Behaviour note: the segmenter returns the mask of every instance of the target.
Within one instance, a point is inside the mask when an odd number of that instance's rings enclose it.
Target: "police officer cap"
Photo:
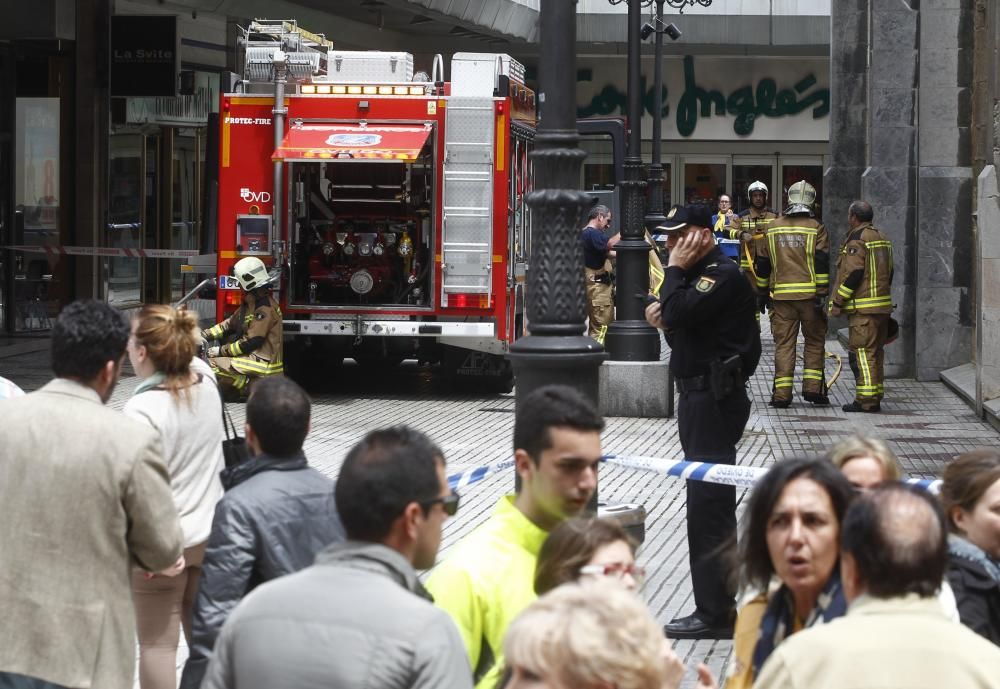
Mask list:
[[[655,229],[666,232],[682,230],[689,225],[707,228],[712,228],[711,217],[712,213],[708,206],[697,204],[683,206],[675,205],[669,210],[666,216],[666,221]]]

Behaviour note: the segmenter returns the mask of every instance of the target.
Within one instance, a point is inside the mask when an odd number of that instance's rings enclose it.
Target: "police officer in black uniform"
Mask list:
[[[735,262],[723,255],[713,239],[710,209],[704,206],[690,205],[672,207],[663,226],[656,229],[668,234],[669,260],[661,293],[662,301],[648,304],[645,317],[652,326],[664,329],[671,352],[670,364],[679,392],[678,417],[679,436],[686,459],[735,465],[737,444],[749,419],[750,405],[745,383],[756,369],[762,350],[755,316],[756,298]],[[721,546],[736,543],[735,488],[690,480],[687,484],[687,521],[690,564],[696,608],[692,614],[672,620],[663,630],[671,638],[732,638],[735,601],[731,578]]]

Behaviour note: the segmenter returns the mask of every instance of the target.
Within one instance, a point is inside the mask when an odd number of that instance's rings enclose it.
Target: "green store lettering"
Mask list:
[[[812,107],[812,119],[819,119],[828,115],[830,108],[830,92],[828,88],[820,88],[810,91],[818,82],[813,74],[807,75],[789,88],[778,90],[776,82],[773,78],[763,78],[754,86],[750,84],[735,89],[728,96],[717,90],[707,90],[699,86],[696,81],[693,56],[684,56],[684,75],[685,89],[677,106],[676,121],[678,133],[683,137],[693,136],[699,117],[721,116],[734,115],[733,131],[740,136],[752,135],[757,118],[762,116],[774,118],[795,115]],[[584,106],[577,108],[577,116],[581,118],[610,115],[616,112],[624,115],[627,111],[627,95],[609,83]],[[641,82],[644,110],[653,117],[653,88],[646,88],[645,76]],[[664,104],[660,117],[669,117],[669,107],[666,103],[668,92],[663,86],[662,95]]]

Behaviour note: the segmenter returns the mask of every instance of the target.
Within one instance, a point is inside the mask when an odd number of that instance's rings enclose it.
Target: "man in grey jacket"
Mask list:
[[[378,687],[382,689],[472,689],[472,678],[463,643],[449,615],[434,606],[414,571],[433,566],[440,543],[442,523],[457,511],[459,497],[449,489],[441,451],[422,433],[402,426],[370,432],[345,458],[335,489],[337,508],[350,540],[325,548],[312,567],[262,586],[247,597],[225,623],[202,689],[317,689],[331,687]]]
[[[247,404],[245,434],[252,458],[222,471],[222,481],[226,491],[216,510],[205,554],[193,618],[190,653],[181,681],[181,689],[196,689],[201,685],[216,638],[225,621],[243,597],[258,585],[311,565],[317,553],[330,544],[344,539],[344,532],[335,508],[332,481],[308,465],[302,447],[309,430],[311,405],[307,393],[289,378],[275,376],[256,381]]]

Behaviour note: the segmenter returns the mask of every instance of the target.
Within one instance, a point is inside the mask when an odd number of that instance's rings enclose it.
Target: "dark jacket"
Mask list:
[[[734,262],[725,257],[717,247],[713,247],[699,262],[686,271],[676,266],[666,268],[664,285],[661,289],[662,301],[661,315],[667,341],[671,348],[670,366],[676,377],[685,378],[709,374],[712,361],[738,354],[742,357],[742,376],[747,380],[753,375],[761,355],[760,333],[755,318],[755,298],[752,290]]]
[[[988,559],[983,551],[962,538],[949,536],[949,562],[947,577],[955,596],[961,623],[1000,647],[1000,564]]]
[[[312,564],[316,554],[329,544],[344,540],[345,534],[335,507],[332,481],[308,465],[303,453],[291,457],[275,458],[261,455],[222,471],[221,478],[227,491],[216,507],[212,530],[207,544],[193,616],[191,651],[181,681],[181,689],[195,689],[200,685],[216,638],[225,620],[244,596],[259,584],[302,569]]]

